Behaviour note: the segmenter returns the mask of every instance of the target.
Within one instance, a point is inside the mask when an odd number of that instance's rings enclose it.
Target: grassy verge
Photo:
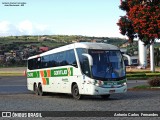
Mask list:
[[[129,90],[160,90],[160,86],[156,87],[154,87],[147,85],[138,85],[140,86],[136,86],[132,88],[127,89]]]
[[[141,86],[136,86],[132,88],[139,89],[146,89],[151,87],[148,85],[139,85]]]
[[[127,72],[126,76],[128,80],[144,80],[149,79],[153,77],[160,77],[160,72],[156,72],[154,73],[147,71],[144,71],[140,72]]]
[[[0,76],[24,76],[22,72],[0,72]]]
[[[7,67],[3,68],[0,68],[0,76],[22,76],[25,74],[23,74],[26,69],[26,67]]]

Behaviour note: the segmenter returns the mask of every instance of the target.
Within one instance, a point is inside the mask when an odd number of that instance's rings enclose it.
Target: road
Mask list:
[[[26,85],[26,83],[27,85],[26,80],[27,82],[26,77],[20,76],[14,76],[12,77],[0,77],[0,94],[8,94],[23,93],[29,93],[29,91],[27,89]],[[128,83],[128,88],[131,88],[138,85],[146,85],[147,83],[147,81],[145,80],[130,80],[126,83]]]
[[[44,96],[37,96],[35,95],[31,92],[27,90],[26,85],[26,78],[24,77],[0,77],[0,111],[63,111],[115,111],[160,111],[160,91],[128,91],[127,93],[121,94],[113,94],[109,99],[105,100],[102,99],[98,96],[86,96],[81,100],[77,100],[73,99],[71,95],[65,94],[52,94]],[[138,84],[146,84],[146,82],[144,81],[129,81],[128,84],[129,87],[132,87]],[[113,120],[116,118],[112,118]]]
[[[20,76],[22,77],[18,76],[14,76],[12,77],[0,77],[0,94],[9,94],[22,93],[26,93],[30,92],[28,91],[26,86],[27,82],[26,81],[26,77]]]

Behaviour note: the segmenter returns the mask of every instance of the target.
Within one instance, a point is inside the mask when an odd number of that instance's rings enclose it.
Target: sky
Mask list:
[[[85,36],[106,37],[116,37],[125,38],[125,36],[122,36],[119,31],[119,27],[117,25],[118,20],[121,16],[125,15],[125,12],[119,9],[120,0],[0,0],[0,36],[4,36],[35,35],[81,35]],[[24,6],[20,6],[23,4],[24,2]]]

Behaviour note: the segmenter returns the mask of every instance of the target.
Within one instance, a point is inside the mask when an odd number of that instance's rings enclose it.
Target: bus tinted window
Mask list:
[[[66,52],[66,61],[67,65],[70,65],[77,66],[77,64],[75,56],[74,50],[69,50],[67,51]]]
[[[89,66],[89,62],[87,58],[84,56],[83,57],[83,53],[87,53],[87,49],[82,48],[78,48],[76,49],[78,56],[79,60],[82,72],[88,76],[90,77],[91,75]]]
[[[64,66],[68,65],[77,66],[77,64],[75,54],[73,49],[71,50],[61,52],[48,55],[37,58],[32,59],[28,60],[28,69],[32,70],[35,69],[46,68],[53,67]]]
[[[28,69],[32,70],[33,68],[33,59],[29,59],[31,60],[28,60]]]
[[[48,55],[46,56],[42,56],[42,61],[41,62],[42,68],[46,68],[50,66],[50,56]]]
[[[36,69],[40,69],[41,67],[41,58],[39,57],[40,58],[36,58],[28,60],[28,69],[32,70]]]
[[[57,57],[57,66],[63,66],[67,65],[66,60],[66,52],[60,52]]]
[[[50,64],[50,67],[56,67],[56,55],[54,54],[49,55],[50,57],[50,62],[49,60]]]

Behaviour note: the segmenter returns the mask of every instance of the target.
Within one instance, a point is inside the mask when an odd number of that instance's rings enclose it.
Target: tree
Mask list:
[[[153,45],[155,39],[160,39],[160,0],[121,0],[120,10],[121,9],[125,11],[126,11],[126,16],[122,16],[117,24],[120,28],[122,35],[127,35],[129,39],[129,41],[133,42],[134,37],[138,37],[143,43],[144,41],[144,45],[148,45],[152,44],[150,47],[150,61],[151,71],[153,72],[155,71],[154,64],[154,49]]]
[[[126,11],[126,16],[121,16],[117,24],[119,27],[122,35],[127,35],[130,41],[132,42],[134,38],[139,37],[139,39],[145,43],[145,45],[151,44],[155,39],[160,39],[160,4],[160,0],[125,0],[121,2],[120,9]]]

